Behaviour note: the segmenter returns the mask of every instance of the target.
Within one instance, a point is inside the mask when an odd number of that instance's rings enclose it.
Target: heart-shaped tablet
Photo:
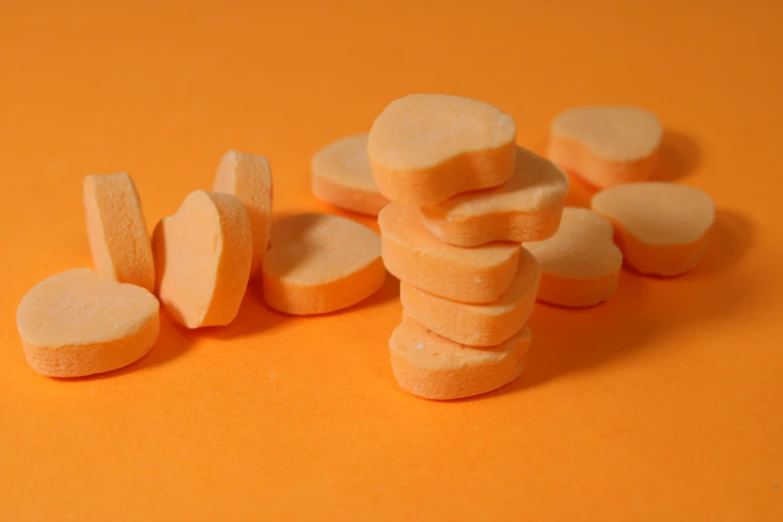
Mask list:
[[[248,284],[252,255],[252,239],[251,226],[245,207],[239,199],[233,195],[211,192],[195,191],[189,194],[173,216],[164,218],[158,223],[153,234],[153,249],[155,258],[158,296],[174,320],[189,328],[228,325],[236,317]]]
[[[375,216],[389,203],[388,199],[381,195],[371,171],[367,149],[368,135],[364,133],[344,138],[331,143],[316,153],[311,160],[311,186],[314,196],[321,200],[344,209],[366,215]]]
[[[224,155],[219,163],[213,183],[213,191],[234,195],[244,204],[248,215],[252,237],[252,253],[250,273],[250,279],[257,275],[269,246],[271,231],[273,196],[272,174],[268,160],[263,156],[229,150]]]
[[[489,303],[496,300],[507,291],[517,272],[520,250],[517,244],[496,242],[472,248],[457,247],[443,242],[433,235],[423,224],[418,210],[392,201],[380,212],[378,221],[381,232],[383,261],[388,271],[398,278],[431,294],[447,299],[468,303]]]
[[[372,125],[368,140],[368,153],[374,177],[382,194],[391,201],[420,206],[435,204],[459,193],[493,187],[510,180],[514,165],[516,124],[511,116],[484,102],[461,97],[436,94],[414,94],[394,101],[385,108]]]
[[[429,230],[443,241],[460,246],[475,246],[495,241],[525,242],[545,239],[555,233],[558,227],[568,187],[568,178],[556,165],[528,150],[518,146],[514,174],[509,182],[495,188],[458,195],[439,204],[421,208],[422,220]]]
[[[442,298],[429,293],[405,281],[400,282],[400,299],[405,312],[422,325],[438,335],[467,346],[481,347],[494,346],[504,342],[513,336],[527,321],[533,310],[541,272],[535,257],[525,249],[520,249],[519,263],[516,274],[510,286],[498,300],[485,304],[470,304]]]
[[[28,364],[39,373],[54,377],[77,377],[110,371],[129,365],[144,356],[155,345],[159,332],[159,302],[147,289],[133,285],[116,282],[91,269],[82,268],[59,273],[38,283],[22,299],[17,310],[17,325]]]
[[[409,393],[424,398],[438,400],[451,400],[486,393],[499,388],[515,380],[522,372],[531,341],[531,330],[524,325],[506,341],[495,346],[478,348],[466,346],[436,335],[410,317],[407,313],[403,313],[402,322],[393,332],[389,342],[391,364],[394,376],[400,387]]]
[[[698,189],[666,182],[644,182],[622,185],[604,190],[593,197],[591,205],[594,211],[610,219],[617,230],[621,249],[628,264],[640,273],[664,276],[676,276],[693,269],[703,257],[708,245],[709,232],[715,220],[715,205],[710,196]]]
[[[609,221],[588,209],[572,207],[566,207],[563,212],[560,227],[556,233],[549,239],[537,242],[525,243],[525,247],[537,258],[542,271],[538,294],[538,300],[561,306],[576,307],[592,306],[609,299],[615,292],[622,264],[622,254],[613,241],[613,228]]]
[[[384,284],[386,274],[381,257],[381,239],[376,232],[365,226],[349,219],[333,215],[309,213],[284,217],[273,224],[272,244],[262,270],[262,286],[265,303],[276,310],[295,315],[323,314],[349,307],[371,296]]]
[[[652,113],[641,108],[626,106],[589,106],[570,109],[559,114],[552,122],[549,146],[547,156],[565,171],[578,175],[596,187],[609,187],[622,183],[641,181],[648,179],[657,161],[663,130],[658,118]]]
[[[94,266],[101,274],[120,282],[138,285],[153,291],[155,278],[154,264],[149,235],[136,188],[130,176],[126,172],[116,174],[85,176],[83,187],[83,200],[85,209],[88,237]]]

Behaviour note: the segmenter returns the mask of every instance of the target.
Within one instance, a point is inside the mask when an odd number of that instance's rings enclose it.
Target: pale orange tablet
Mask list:
[[[435,333],[452,341],[469,346],[481,347],[498,345],[512,337],[527,321],[533,309],[541,272],[540,268],[533,255],[522,248],[517,273],[508,290],[496,301],[482,305],[461,303],[432,295],[406,282],[402,282],[400,288],[400,297],[403,308],[416,321]]]
[[[419,206],[430,205],[443,201],[459,193],[493,187],[507,182],[511,177],[514,165],[516,124],[511,116],[486,103],[461,97],[435,94],[414,94],[394,101],[385,108],[372,125],[368,141],[368,151],[374,177],[382,194],[390,200]]]
[[[677,276],[694,268],[703,257],[708,245],[709,233],[715,220],[715,205],[710,196],[698,189],[665,182],[643,182],[617,186],[598,193],[592,198],[592,209],[611,220],[615,226],[618,243],[629,266],[644,274],[664,276]]]
[[[657,162],[663,130],[658,118],[652,113],[640,108],[628,106],[589,106],[570,109],[559,114],[552,122],[547,156],[555,163],[566,171],[580,176],[594,186],[605,188],[619,184],[645,180],[649,178]]]
[[[38,283],[22,299],[17,310],[17,324],[27,362],[36,372],[53,377],[79,377],[119,369],[140,359],[154,346],[159,334],[159,303],[153,294],[139,286],[116,282],[91,269],[81,268],[59,273]]]
[[[528,327],[524,326],[508,340],[496,346],[481,348],[465,346],[436,335],[404,313],[401,324],[393,331],[389,344],[392,368],[396,380],[402,389],[412,394],[426,399],[449,400],[473,396],[492,391],[512,382],[521,374],[531,341],[531,333]]]
[[[153,291],[155,279],[154,265],[149,236],[136,187],[127,173],[103,175],[90,175],[85,177],[83,187],[83,199],[86,216],[88,238],[94,265],[101,274],[120,282],[134,284]]]
[[[258,273],[269,245],[271,229],[273,198],[273,187],[271,170],[267,160],[264,156],[248,154],[231,150],[224,154],[218,166],[213,185],[213,191],[235,195],[244,204],[249,218],[253,241],[252,246],[253,251],[250,272],[251,279]]]
[[[367,149],[368,135],[363,133],[338,140],[328,145],[315,154],[311,161],[311,188],[315,197],[323,201],[346,210],[370,216],[377,216],[381,209],[389,203],[388,199],[381,195],[373,177],[369,162]]]
[[[459,195],[439,204],[421,208],[423,222],[430,231],[443,241],[460,246],[475,246],[494,241],[509,241],[518,242],[542,240],[554,234],[558,227],[569,184],[566,174],[551,162],[523,148],[517,147],[515,172],[509,182],[496,188]]]
[[[160,221],[152,235],[157,277],[156,286],[157,293],[168,312],[177,322],[189,328],[228,325],[236,317],[247,286],[252,256],[252,236],[250,222],[244,204],[234,195],[199,190],[189,194],[175,214]]]
[[[531,242],[524,245],[536,258],[541,266],[542,274],[538,292],[538,300],[557,305],[571,307],[582,307],[596,305],[611,298],[616,289],[622,265],[622,254],[613,241],[613,230],[611,222],[588,209],[572,207],[566,207],[563,212],[560,227],[556,233],[549,239],[537,242]]]
[[[274,223],[272,231],[272,244],[263,266],[262,290],[265,302],[271,307],[282,312],[297,315],[321,314],[343,309],[358,303],[375,293],[384,284],[386,273],[381,258],[381,240],[377,233],[363,225],[342,217],[323,214],[300,214],[280,219]]]
[[[517,271],[520,254],[520,246],[509,243],[492,243],[472,248],[457,247],[440,241],[424,227],[418,210],[393,202],[382,210],[378,220],[381,232],[384,264],[389,271],[398,278],[436,296],[467,303],[489,303],[496,300],[508,290]]]

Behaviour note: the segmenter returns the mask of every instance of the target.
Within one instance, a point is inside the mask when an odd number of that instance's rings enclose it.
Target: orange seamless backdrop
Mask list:
[[[0,238],[0,521],[182,521],[305,520],[767,521],[783,519],[783,355],[781,335],[780,134],[783,111],[780,61],[782,4],[773,1],[605,2],[559,1],[235,2],[6,2],[0,6]],[[633,103],[656,111],[666,128],[660,177],[700,187],[714,196],[719,209],[713,245],[696,271],[675,280],[648,279],[624,270],[616,298],[595,309],[571,311],[538,304],[529,323],[534,338],[525,374],[511,386],[479,398],[451,403],[426,402],[402,393],[392,379],[386,342],[402,313],[393,278],[369,301],[341,313],[311,318],[290,318],[264,308],[256,288],[249,291],[237,320],[228,328],[186,332],[164,319],[161,341],[143,361],[112,374],[67,382],[44,378],[26,367],[15,327],[15,308],[27,289],[49,274],[90,263],[80,198],[81,180],[85,174],[128,171],[137,183],[150,229],[160,217],[173,213],[190,190],[208,189],[220,156],[229,148],[267,155],[273,167],[276,214],[330,209],[309,193],[309,157],[330,140],[365,130],[388,102],[411,92],[441,92],[485,99],[516,116],[519,144],[543,152],[550,118],[568,106],[589,103]],[[571,202],[585,205],[588,189],[576,183]]]

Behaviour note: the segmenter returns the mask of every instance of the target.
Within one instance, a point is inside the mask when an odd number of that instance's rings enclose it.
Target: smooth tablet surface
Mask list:
[[[663,136],[663,129],[657,117],[647,110],[629,106],[588,106],[569,109],[559,114],[552,122],[549,146],[547,156],[566,171],[576,174],[597,187],[609,187],[619,184],[648,179],[657,161],[659,147]]]
[[[715,206],[711,197],[699,189],[665,182],[646,182],[622,185],[604,190],[593,197],[591,205],[594,211],[610,219],[615,225],[619,234],[620,244],[626,260],[630,266],[642,273],[666,276],[677,276],[694,268],[703,257],[708,244],[708,234],[715,220]]]
[[[389,271],[398,278],[437,296],[468,303],[487,303],[497,300],[509,287],[517,271],[520,249],[518,245],[507,243],[492,243],[473,248],[464,248],[450,245],[439,240],[426,229],[417,210],[394,202],[385,207],[379,216],[383,250],[383,261]]]
[[[94,266],[101,274],[120,282],[135,284],[152,291],[154,287],[155,275],[151,245],[137,190],[130,176],[126,173],[103,175],[91,175],[85,177],[83,187],[83,200],[86,216],[88,238]]]
[[[450,400],[482,394],[499,388],[515,380],[522,371],[531,340],[530,330],[526,325],[509,340],[497,346],[481,348],[464,346],[434,334],[404,313],[402,322],[393,332],[389,341],[392,369],[396,380],[402,389],[414,395],[427,399]]]
[[[234,195],[213,192],[195,191],[188,195],[175,214],[160,221],[153,234],[153,244],[157,276],[156,289],[161,301],[174,320],[189,328],[228,325],[236,316],[247,286],[251,264],[253,239],[248,215],[244,204]]]
[[[388,199],[381,195],[372,174],[367,151],[368,135],[364,133],[341,139],[329,144],[314,155],[311,161],[311,186],[314,196],[321,200],[349,211],[371,216],[377,216],[381,209],[389,203]]]
[[[273,223],[272,244],[263,267],[263,296],[268,306],[286,313],[300,315],[327,313],[354,305],[376,292],[383,284],[386,274],[381,257],[381,240],[378,234],[363,225],[346,218],[324,214],[300,214],[284,218]]]
[[[39,373],[54,377],[77,377],[110,371],[129,365],[144,356],[155,344],[160,330],[158,301],[148,290],[135,285],[116,282],[91,269],[81,268],[60,273],[41,281],[24,296],[17,309],[17,325],[28,364]]]
[[[432,295],[404,281],[400,284],[400,299],[405,310],[410,316],[425,327],[437,334],[458,343],[470,346],[493,346],[504,342],[517,333],[527,321],[533,309],[541,273],[540,269],[534,255],[522,248],[517,273],[508,290],[496,301],[482,305],[461,303]]]
[[[247,154],[235,151],[227,151],[219,163],[213,184],[213,191],[235,195],[244,204],[249,218],[252,237],[252,257],[250,271],[250,278],[254,278],[260,268],[269,245],[271,229],[273,201],[273,187],[271,169],[268,161],[264,156]]]
[[[613,228],[609,221],[588,209],[571,207],[566,207],[563,212],[560,227],[552,237],[544,241],[525,243],[525,247],[535,256],[541,267],[542,275],[538,293],[539,300],[558,305],[578,307],[595,305],[610,298],[614,294],[622,265],[622,254],[613,241]]]
[[[475,246],[494,241],[511,241],[518,242],[543,240],[554,234],[558,227],[569,183],[566,174],[551,162],[521,147],[517,147],[516,159],[514,172],[509,182],[496,188],[459,195],[438,204],[421,208],[423,222],[432,233],[444,241],[458,246]]]
[[[368,150],[374,177],[382,194],[390,200],[419,206],[435,204],[459,193],[497,186],[509,180],[514,167],[516,123],[511,116],[486,103],[462,97],[437,94],[414,94],[394,101],[386,107],[373,124],[369,133]]]

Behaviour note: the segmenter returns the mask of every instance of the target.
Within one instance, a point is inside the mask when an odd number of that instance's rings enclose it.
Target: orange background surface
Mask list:
[[[317,519],[360,520],[783,521],[783,395],[781,195],[783,3],[766,0],[739,2],[707,1],[618,2],[459,0],[202,3],[13,2],[0,3],[0,202],[0,521],[217,521]],[[624,272],[617,295],[606,305],[578,312],[538,305],[530,322],[534,340],[524,377],[498,392],[449,404],[419,400],[398,390],[390,371],[386,342],[401,313],[394,279],[369,301],[339,314],[294,319],[266,309],[254,290],[247,295],[238,318],[229,328],[187,332],[164,321],[160,342],[142,362],[110,374],[71,381],[48,380],[26,366],[15,326],[15,307],[28,288],[53,273],[90,263],[81,203],[81,182],[84,174],[129,171],[138,185],[149,226],[175,211],[188,191],[209,188],[218,159],[228,147],[266,155],[273,165],[277,214],[329,209],[309,193],[310,155],[333,139],[365,130],[389,101],[412,92],[443,92],[487,100],[517,117],[519,143],[542,152],[550,119],[565,107],[586,103],[635,103],[657,112],[667,130],[661,176],[701,188],[713,195],[719,209],[713,244],[701,266],[685,277],[661,281]]]

